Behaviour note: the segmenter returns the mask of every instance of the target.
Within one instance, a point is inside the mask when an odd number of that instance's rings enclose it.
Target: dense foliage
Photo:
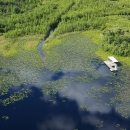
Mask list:
[[[129,0],[57,0],[59,1],[53,0],[1,0],[0,5],[0,35],[2,35],[7,38],[12,38],[20,36],[42,34],[44,38],[45,37],[49,34],[49,31],[53,28],[57,27],[53,35],[55,36],[69,32],[91,30],[95,29],[100,30],[108,29],[108,24],[113,28],[115,23],[113,18],[117,19],[118,23],[116,23],[119,28],[123,25],[127,28],[130,29],[130,24],[126,24],[130,22],[130,4]],[[114,34],[112,39],[108,35],[108,39],[114,40],[117,40],[113,42],[115,43],[109,43],[112,45],[106,44],[104,45],[103,49],[109,51],[112,53],[123,56],[128,56],[130,52],[126,49],[122,49],[128,47],[129,49],[129,40],[128,36],[115,34],[117,35],[115,36]],[[116,41],[122,41],[120,42],[125,44],[114,44],[118,42]],[[125,23],[121,23],[122,19],[124,19],[125,17]],[[105,38],[107,34],[110,35],[108,31],[108,33],[105,34]],[[119,48],[118,51],[117,50],[116,52],[117,48]],[[126,33],[129,35],[129,32]]]
[[[47,35],[49,32],[50,28],[51,28],[57,25],[57,24],[60,20],[61,15],[63,14],[74,4],[72,0],[70,2],[69,0],[65,1],[57,1],[47,0],[49,1],[41,0],[37,0],[17,1],[11,2],[11,0],[7,0],[9,1],[4,2],[6,1],[1,2],[0,10],[1,10],[2,15],[4,18],[0,20],[0,33],[4,33],[4,36],[7,37],[13,38],[17,36],[21,36],[31,34],[43,34]]]
[[[53,0],[19,0],[21,1],[15,0],[16,1],[8,0],[1,0],[0,5],[0,15],[4,18],[0,20],[0,33],[4,34],[5,37],[13,37],[26,35],[31,34],[47,34],[50,29],[50,28],[55,26],[59,23],[58,27],[56,30],[55,35],[62,34],[67,32],[78,31],[89,29],[102,29],[106,28],[107,16],[116,15],[129,16],[130,14],[130,4],[129,0],[118,0],[114,1],[110,0],[57,0],[59,1]]]
[[[121,16],[125,16],[129,17],[130,13],[130,2],[127,0],[119,0],[115,1],[107,0],[77,0],[73,7],[66,13],[66,14],[61,17],[61,21],[58,26],[57,30],[55,32],[56,35],[68,32],[79,31],[91,29],[97,29],[102,30],[106,28],[107,26],[106,24],[108,20],[108,16],[116,16],[114,15]]]
[[[104,43],[106,43],[102,45],[103,49],[106,51],[108,51],[114,54],[122,56],[129,56],[130,54],[130,37],[129,33],[130,31],[127,29],[122,29],[118,28],[116,29],[112,29],[104,31]]]

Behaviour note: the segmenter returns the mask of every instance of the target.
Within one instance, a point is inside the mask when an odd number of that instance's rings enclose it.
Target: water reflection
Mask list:
[[[34,92],[30,94],[29,98],[25,99],[14,104],[10,104],[10,105],[6,107],[0,106],[1,111],[0,116],[7,115],[9,116],[9,120],[5,121],[4,119],[0,119],[0,128],[2,128],[6,130],[18,130],[16,129],[23,130],[29,130],[27,129],[36,130],[75,130],[73,129],[84,130],[88,129],[91,130],[97,130],[99,126],[101,130],[118,130],[121,128],[125,128],[130,129],[130,125],[128,127],[129,121],[124,119],[113,110],[113,108],[110,108],[102,105],[98,107],[96,103],[98,99],[94,99],[90,98],[88,99],[83,95],[81,91],[83,91],[87,89],[90,89],[91,83],[78,83],[74,82],[71,87],[65,88],[64,90],[60,90],[56,96],[57,97],[53,97],[50,95],[43,95],[40,90],[40,89],[35,86],[30,86]],[[91,112],[83,111],[80,108],[81,105],[85,105],[90,108]],[[56,105],[48,101],[52,99],[56,100]],[[94,85],[95,83],[97,87],[101,85],[96,81],[92,84]],[[65,94],[70,95],[69,98],[64,97]],[[120,127],[116,127],[117,124],[120,124]],[[66,103],[61,101],[66,100]],[[107,95],[106,97],[106,101],[108,99]]]
[[[60,73],[54,73],[56,74],[52,75],[52,79],[51,80],[53,81],[61,79],[64,75],[64,73],[62,72],[58,72]]]
[[[98,72],[101,73],[102,76],[105,76],[110,74],[110,71],[108,67],[104,64],[99,64],[96,69],[97,69]]]
[[[50,130],[48,129],[55,130],[73,130],[74,129],[76,125],[71,116],[62,115],[58,116],[59,115],[55,116],[54,116],[47,120],[42,123],[39,123],[37,127],[38,129],[39,130]]]
[[[96,86],[96,88],[100,87],[102,85],[99,81],[95,80],[95,82],[89,83],[83,83],[73,82],[72,86],[70,87],[66,87],[68,88],[59,91],[59,95],[61,96],[66,95],[70,95],[70,99],[73,100],[75,100],[77,102],[79,109],[80,107],[80,106],[84,105],[88,107],[91,111],[93,113],[98,112],[105,113],[109,113],[111,110],[111,108],[103,105],[97,106],[97,102],[99,101],[99,98],[92,98],[88,96],[90,95],[84,94],[83,93],[84,91],[89,90],[91,90],[89,89],[93,86]],[[104,102],[109,99],[111,95],[110,94],[107,98],[107,96],[105,97],[104,95],[103,100],[101,97],[100,100],[101,100],[105,101]]]

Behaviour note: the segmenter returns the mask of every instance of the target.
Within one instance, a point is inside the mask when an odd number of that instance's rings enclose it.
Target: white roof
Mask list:
[[[115,62],[119,62],[112,56],[107,57],[112,61]]]

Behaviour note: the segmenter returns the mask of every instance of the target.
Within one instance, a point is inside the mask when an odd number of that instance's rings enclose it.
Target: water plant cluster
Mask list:
[[[99,98],[103,95],[101,94],[108,93],[112,93],[113,92],[113,88],[108,86],[99,86],[101,87],[96,88],[98,87],[91,87],[91,89],[89,90],[84,91],[83,94],[87,95],[86,96],[86,98],[89,97],[95,98]]]
[[[113,99],[114,101],[118,103],[118,104],[115,109],[118,113],[119,113],[125,118],[129,118],[130,116],[130,87],[129,89],[130,83],[130,72],[129,74],[130,70],[130,67],[126,66],[124,67],[123,67],[120,73],[119,78],[121,81],[121,83],[116,85],[115,86],[116,90],[115,88],[116,93],[117,93]]]
[[[15,55],[16,56],[8,57],[0,56],[0,67],[1,65],[0,74],[0,95],[8,94],[7,93],[9,88],[11,88],[13,86],[20,86],[22,84],[31,84],[36,83],[39,77],[39,73],[42,68],[42,58],[40,56],[38,51],[37,50],[31,51],[24,50],[20,50],[19,54]]]
[[[99,75],[97,71],[93,68],[90,69],[83,73],[82,74],[81,76],[75,76],[71,77],[72,82],[73,81],[82,82],[90,82],[96,79],[98,79]]]
[[[23,100],[23,99],[28,97],[28,94],[32,92],[32,90],[30,89],[22,89],[20,90],[16,92],[15,92],[9,96],[9,97],[2,100],[1,98],[0,102],[1,102],[3,106],[6,106],[12,103],[14,103],[18,101]]]
[[[17,77],[16,73],[8,72],[5,73],[4,71],[3,73],[1,69],[0,74],[0,96],[7,94],[10,87],[15,86],[20,86],[19,80],[18,79],[18,75]]]
[[[2,116],[3,119],[8,120],[10,118],[7,116]]]
[[[92,62],[91,64],[91,60],[96,57],[95,52],[97,46],[92,43],[88,38],[78,33],[70,36],[66,36],[57,40],[51,41],[51,44],[48,42],[44,44],[44,48],[43,49],[46,57],[46,61],[45,68],[50,70],[53,71],[59,72],[60,71],[87,71],[90,70],[91,72],[93,68],[94,70],[95,64],[94,66]],[[61,41],[60,43],[56,41]],[[98,61],[97,64],[98,66]],[[53,43],[55,44],[52,44]]]
[[[75,34],[70,35],[72,36],[64,36],[64,38],[61,37],[56,39],[56,38],[50,42],[46,42],[43,49],[47,58],[46,59],[46,63],[45,68],[55,72],[60,71],[78,71],[76,72],[81,71],[82,75],[74,76],[70,77],[71,81],[84,82],[91,82],[96,79],[102,74],[96,70],[96,68],[101,62],[100,58],[98,58],[95,54],[95,53],[97,46],[90,42],[92,41],[86,37],[85,37],[78,33]],[[126,103],[128,104],[124,105],[128,107],[119,107],[118,109],[116,105],[115,108],[116,112],[120,113],[123,117],[128,118],[129,113],[128,109],[129,109],[128,105],[129,101],[129,87],[128,89],[129,83],[129,77],[130,79],[129,71],[126,66],[123,66],[117,74],[117,76],[113,73],[105,75],[105,76],[108,80],[107,79],[104,85],[104,86],[97,87],[93,87],[89,90],[84,91],[83,94],[87,97],[95,98],[99,98],[97,105],[104,105],[108,107],[113,106],[117,101],[120,105]],[[106,102],[99,99],[105,94],[110,94],[114,95],[110,97],[110,102]],[[127,95],[128,96],[123,96],[123,95]],[[127,92],[123,92],[126,91],[127,89]],[[56,91],[53,92],[56,93]],[[125,112],[125,117],[124,115]]]
[[[98,128],[102,128],[104,124],[103,125],[104,121],[98,119],[96,122],[98,125],[95,126]]]
[[[65,88],[66,87],[71,85],[71,83],[64,79],[58,79],[60,80],[53,81],[49,81],[45,83],[42,85],[43,87],[41,91],[43,92],[41,93],[44,93],[46,95],[50,95],[55,96],[58,92],[60,90]]]
[[[98,102],[97,103],[98,107],[100,105],[104,105],[108,107],[114,106],[116,112],[120,113],[121,116],[125,118],[129,118],[130,116],[130,87],[129,89],[130,81],[130,67],[122,66],[122,70],[121,68],[117,75],[117,76],[110,74],[112,75],[106,77],[110,79],[109,80],[105,82],[104,86],[97,87],[95,86],[92,87],[88,90],[82,92],[85,97],[88,98],[88,97],[95,98],[99,98]],[[103,95],[109,95],[107,94],[112,94],[109,98],[109,102],[106,103],[104,100],[100,99]]]
[[[90,109],[83,105],[79,107],[81,108],[81,109],[85,111],[90,112]]]

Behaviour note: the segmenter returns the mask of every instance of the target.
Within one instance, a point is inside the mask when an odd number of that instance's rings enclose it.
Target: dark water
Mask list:
[[[45,57],[42,49],[43,45],[45,41],[45,39],[43,39],[38,46],[38,49],[41,56],[43,59]],[[49,34],[48,37],[53,33],[55,29],[52,29]]]
[[[31,85],[26,86],[22,85],[19,89],[26,88],[30,88],[34,91],[29,95],[29,97],[25,99],[14,104],[11,104],[5,107],[1,105],[0,106],[0,116],[6,115],[10,118],[7,120],[0,118],[0,130],[72,130],[76,129],[81,130],[99,130],[97,129],[106,130],[121,130],[125,129],[130,130],[130,124],[129,126],[130,121],[127,119],[122,118],[121,115],[117,114],[114,109],[114,106],[110,107],[105,106],[103,105],[97,106],[96,102],[100,99],[87,97],[81,92],[85,92],[83,91],[88,90],[93,86],[96,86],[97,88],[105,83],[109,80],[104,77],[104,74],[110,73],[108,68],[104,65],[102,65],[98,67],[98,71],[100,72],[100,76],[98,80],[95,79],[93,82],[87,83],[72,82],[72,86],[67,86],[61,90],[59,90],[55,97],[50,95],[45,95],[41,93],[41,84],[47,81],[53,81],[64,78],[62,77],[64,76],[68,76],[77,75],[77,72],[61,72],[57,73],[49,72],[47,74],[43,75],[40,76],[38,83]],[[114,96],[110,94],[106,94],[101,97],[102,102],[108,102],[110,97]],[[83,105],[85,105],[92,111],[88,112],[80,108]],[[14,86],[10,91],[10,92],[17,91]],[[55,100],[56,102],[54,105],[50,100]],[[65,95],[69,95],[69,98],[65,97]],[[120,123],[120,126],[116,125]],[[68,81],[70,80],[68,77]],[[102,127],[100,128],[97,127]]]
[[[77,72],[73,71],[67,72],[62,72],[56,73],[46,70],[44,75],[41,72],[38,82],[32,85],[22,85],[19,87],[12,87],[8,95],[23,88],[30,88],[34,91],[28,95],[30,96],[23,100],[17,102],[13,104],[10,104],[5,107],[0,104],[0,117],[4,116],[8,116],[10,118],[7,120],[0,118],[0,130],[126,130],[130,130],[130,120],[121,117],[121,115],[115,112],[115,105],[109,107],[104,105],[104,103],[109,103],[110,98],[114,96],[114,94],[104,94],[99,98],[95,98],[83,93],[87,90],[91,90],[92,86],[98,88],[106,83],[111,79],[108,75],[110,74],[110,70],[106,66],[102,64],[97,66],[96,69],[99,73],[99,78],[95,79],[91,82],[87,83],[75,82],[77,81],[71,81],[71,77],[81,75],[82,72]],[[55,81],[63,78],[64,76],[68,77],[66,80],[72,83],[70,86],[66,86],[62,89],[58,91],[58,93],[54,96],[50,95],[46,95],[41,92],[42,84],[48,81]],[[41,56],[44,57],[42,49],[44,42],[43,40],[39,45],[38,48]],[[85,106],[90,109],[90,111],[82,110],[80,107]],[[97,106],[97,102],[102,99],[102,104]],[[50,101],[55,101],[55,105]],[[52,30],[50,34],[54,31]]]

